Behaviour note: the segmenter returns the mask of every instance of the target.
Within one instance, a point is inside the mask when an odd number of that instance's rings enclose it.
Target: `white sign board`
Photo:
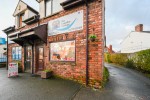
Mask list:
[[[58,34],[70,32],[79,30],[83,30],[83,10],[79,11],[78,11],[74,13],[67,15],[63,17],[61,17],[59,18],[48,22],[48,36],[56,35]]]
[[[18,63],[9,63],[8,70],[8,77],[14,76],[18,76]]]

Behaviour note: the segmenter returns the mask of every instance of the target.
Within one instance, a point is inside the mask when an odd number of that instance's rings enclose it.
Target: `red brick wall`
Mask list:
[[[46,47],[47,50],[45,51],[50,51],[49,43],[58,41],[60,40],[56,40],[60,37],[63,37],[59,39],[61,39],[64,41],[72,39],[75,39],[76,41],[76,62],[74,63],[68,62],[62,63],[64,62],[50,62],[49,59],[45,59],[46,61],[45,63],[47,67],[52,68],[55,74],[65,78],[68,78],[77,80],[83,83],[85,83],[86,77],[86,7],[85,5],[77,8],[72,9],[68,11],[63,11],[58,14],[42,20],[41,23],[45,23],[49,21],[60,17],[66,15],[80,10],[84,10],[84,29],[80,31],[78,31],[67,33],[68,34],[68,38],[66,38],[65,34],[62,34],[54,36],[49,36],[48,39],[48,44]],[[95,0],[95,1],[89,4],[89,35],[92,34],[93,34],[97,35],[97,39],[96,42],[90,42],[89,40],[89,52],[88,56],[89,62],[88,60],[89,66],[89,82],[91,85],[98,86],[100,85],[100,81],[102,80],[102,73],[103,65],[102,61],[103,55],[103,49],[102,30],[102,3],[99,1]]]
[[[50,68],[54,71],[54,74],[64,78],[76,80],[80,82],[85,84],[86,80],[86,6],[84,5],[74,8],[70,9],[65,11],[65,10],[58,13],[47,18],[40,20],[40,24],[46,23],[51,20],[70,14],[80,10],[83,10],[84,12],[84,25],[83,30],[66,33],[58,35],[54,36],[49,36],[47,40],[47,44],[44,44],[44,60],[45,58],[44,67],[47,68],[47,69]],[[88,44],[89,50],[88,58],[89,70],[89,81],[90,85],[96,87],[100,86],[100,83],[102,79],[103,75],[103,44],[102,23],[102,2],[99,0],[92,0],[94,1],[89,4],[89,27],[88,25],[89,35],[92,34],[98,35],[97,36],[97,38],[95,42],[92,42],[88,41],[89,45]],[[76,62],[52,62],[49,60],[50,50],[50,43],[58,41],[64,41],[69,40],[72,39],[76,40]],[[34,24],[32,25],[28,25],[26,26],[19,30],[23,30],[26,29],[30,27],[36,26],[38,24]],[[13,46],[15,45],[13,44],[9,46],[10,50],[12,45]],[[67,38],[65,34],[69,34],[68,35]],[[11,57],[9,56],[9,58],[11,62]],[[10,55],[11,52],[9,52],[9,55]]]
[[[15,62],[14,60],[13,62],[12,55],[12,48],[14,47],[18,47],[19,45],[14,43],[13,44],[9,44],[8,47],[8,63]],[[22,57],[21,62],[23,70],[24,70],[24,49],[22,47]]]

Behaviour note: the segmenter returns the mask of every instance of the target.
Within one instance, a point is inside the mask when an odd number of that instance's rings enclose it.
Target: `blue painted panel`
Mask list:
[[[0,38],[0,44],[6,44],[5,38]]]

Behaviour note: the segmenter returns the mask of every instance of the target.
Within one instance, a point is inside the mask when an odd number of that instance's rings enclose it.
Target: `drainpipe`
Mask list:
[[[88,69],[89,71],[88,64],[88,32],[89,34],[88,25],[89,25],[88,20],[89,16],[88,18],[89,10],[89,8],[87,0],[85,0],[86,6],[86,86],[88,86],[89,80],[89,76]]]
[[[33,41],[32,48],[32,75],[34,75],[34,43]]]
[[[7,61],[6,68],[8,71],[8,32],[7,35]]]

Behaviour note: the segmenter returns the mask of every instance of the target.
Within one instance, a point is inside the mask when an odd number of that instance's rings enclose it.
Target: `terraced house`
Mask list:
[[[39,74],[45,69],[52,69],[55,75],[65,78],[70,79],[76,80],[84,84],[96,87],[100,87],[103,75],[103,61],[104,37],[104,0],[36,0],[39,4],[39,12],[35,10],[24,2],[20,0],[13,14],[15,18],[15,26],[8,27],[8,28],[3,30],[7,35],[9,39],[15,43],[13,43],[8,45],[8,61],[9,63],[14,61],[19,60],[22,64],[23,71],[28,72],[34,74]],[[92,35],[96,36],[96,41],[92,41],[88,38]]]

